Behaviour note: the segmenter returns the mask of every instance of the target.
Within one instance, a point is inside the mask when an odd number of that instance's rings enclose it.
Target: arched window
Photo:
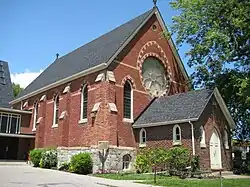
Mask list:
[[[228,135],[228,134],[227,130],[224,130],[224,143],[225,149],[229,149]]]
[[[200,129],[201,138],[200,143],[200,147],[206,147],[205,135],[205,131],[203,126],[201,126]]]
[[[132,120],[133,120],[133,92],[131,84],[129,81],[126,81],[125,85],[124,86],[124,114],[123,114],[125,119]]]
[[[181,129],[179,125],[175,125],[173,128],[173,140],[174,144],[180,144],[181,142]]]
[[[88,98],[88,86],[86,85],[84,85],[82,89],[81,98],[81,120],[86,122],[87,120],[87,114]]]
[[[131,156],[128,154],[127,154],[123,156],[123,170],[126,170],[130,168]]]
[[[38,114],[39,102],[37,101],[34,106],[33,119],[33,127],[32,131],[35,131],[36,129],[36,123],[38,119]]]
[[[140,144],[143,145],[144,144],[145,146],[146,142],[146,130],[144,128],[140,130]]]
[[[57,127],[58,126],[59,112],[59,95],[57,95],[54,99],[54,109],[53,116],[54,114],[53,119],[53,127]]]

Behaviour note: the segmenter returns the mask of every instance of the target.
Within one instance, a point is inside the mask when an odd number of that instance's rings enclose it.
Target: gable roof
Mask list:
[[[10,106],[9,102],[14,98],[13,95],[12,85],[10,75],[9,66],[8,68],[8,63],[3,61],[0,61],[0,108],[10,108]]]
[[[227,121],[231,128],[234,128],[235,124],[217,88],[214,90],[204,89],[200,90],[190,91],[186,93],[182,93],[174,95],[162,97],[155,99],[152,103],[138,118],[133,125],[134,128],[138,128],[155,126],[173,124],[182,123],[192,121],[197,121],[201,115],[213,95],[214,95],[221,109],[224,114]]]
[[[116,52],[133,33],[146,19],[154,13],[153,9],[152,9],[126,23],[107,33],[94,40],[71,52],[66,55],[59,58],[54,62],[46,69],[29,85],[25,88],[23,92],[19,95],[17,99],[22,97],[41,88],[76,74],[94,67],[97,67],[107,62]]]
[[[26,99],[30,97],[48,90],[55,87],[73,80],[84,76],[104,69],[108,67],[108,66],[124,48],[135,36],[138,32],[151,17],[151,16],[155,14],[160,23],[163,30],[166,31],[165,23],[164,22],[157,7],[154,8],[135,18],[128,22],[90,42],[66,55],[59,58],[46,69],[29,85],[12,101],[9,103],[13,104]],[[188,79],[188,76],[183,64],[173,43],[172,39],[169,39],[168,41],[179,66],[185,78]]]

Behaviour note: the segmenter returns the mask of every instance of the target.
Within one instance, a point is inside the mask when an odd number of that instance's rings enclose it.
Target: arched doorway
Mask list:
[[[222,168],[221,159],[221,145],[220,138],[216,129],[214,129],[210,140],[210,159],[211,169],[218,169]]]

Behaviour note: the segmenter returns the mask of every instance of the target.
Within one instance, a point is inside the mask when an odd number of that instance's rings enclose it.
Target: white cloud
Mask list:
[[[21,73],[17,73],[11,74],[11,78],[12,82],[13,82],[17,84],[21,84],[19,85],[24,88],[29,85],[32,81],[40,75],[43,70],[41,70],[38,72],[31,72],[27,69],[26,68],[25,72]]]

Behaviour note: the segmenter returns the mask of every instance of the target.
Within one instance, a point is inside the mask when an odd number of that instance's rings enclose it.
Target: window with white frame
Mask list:
[[[123,115],[124,119],[131,120],[132,122],[133,118],[133,92],[131,84],[129,81],[125,81],[127,82],[124,85],[124,104],[123,102],[124,108],[123,106],[124,110],[124,111]]]
[[[53,127],[57,127],[58,126],[59,114],[59,95],[57,95],[54,99],[54,104],[53,119]]]
[[[32,131],[35,131],[36,129],[36,125],[38,118],[38,112],[39,108],[38,110],[39,106],[39,102],[37,101],[34,106],[34,108],[33,112],[34,110],[33,115],[33,127]]]
[[[87,84],[83,86],[81,96],[81,115],[80,120],[83,121],[87,121],[87,114],[88,98],[88,88]]]
[[[140,130],[140,145],[145,145],[146,143],[146,130],[144,128]]]
[[[206,147],[205,136],[205,131],[203,126],[200,127],[201,138],[200,143],[200,147]]]
[[[181,142],[181,129],[179,125],[175,125],[173,128],[173,143],[176,144],[180,144]]]
[[[20,132],[21,115],[8,113],[0,113],[0,133],[6,133],[15,134],[19,134]]]
[[[224,143],[225,149],[229,149],[228,135],[228,134],[227,130],[224,130]]]
[[[131,156],[128,154],[127,154],[123,156],[123,170],[127,170],[130,169]]]

